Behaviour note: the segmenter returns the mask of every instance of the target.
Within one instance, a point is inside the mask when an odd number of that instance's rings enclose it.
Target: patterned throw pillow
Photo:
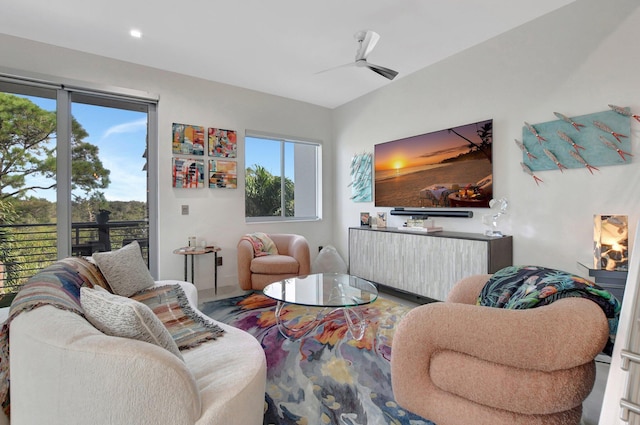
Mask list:
[[[93,263],[91,257],[86,258],[82,257],[67,257],[58,261],[68,265],[77,271],[80,276],[85,282],[86,286],[91,288],[99,286],[111,292],[112,291],[106,279],[95,263]]]
[[[277,255],[278,253],[277,247],[274,242],[267,234],[260,232],[256,232],[251,234],[247,234],[240,239],[246,240],[252,244],[253,249],[254,253],[254,257],[257,257],[269,255]]]
[[[81,304],[87,319],[92,325],[102,332],[108,335],[133,339],[151,343],[168,350],[182,360],[183,358],[171,335],[156,315],[145,305],[135,300],[109,293],[105,290],[82,287],[80,297]]]
[[[263,252],[267,253],[267,255],[277,255],[278,251],[276,246],[274,242],[267,234],[263,233],[257,233],[254,235],[259,235],[259,237],[263,244]]]
[[[94,253],[92,257],[107,280],[113,292],[124,297],[128,297],[138,292],[154,285],[154,281],[143,259],[138,242],[135,241],[115,251]]]

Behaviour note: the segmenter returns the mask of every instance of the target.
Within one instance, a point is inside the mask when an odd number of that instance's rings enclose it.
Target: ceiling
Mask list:
[[[405,76],[570,3],[576,0],[218,0],[152,1],[130,0],[3,0],[0,9],[0,33],[28,39],[298,100],[330,108],[334,108],[386,85],[392,84]],[[365,68],[351,66],[339,67],[353,62],[358,45],[354,37],[357,31],[371,29],[380,34],[380,40],[368,58],[369,62],[396,70],[400,73],[393,82]],[[136,40],[128,32],[134,28],[142,31],[142,37]]]

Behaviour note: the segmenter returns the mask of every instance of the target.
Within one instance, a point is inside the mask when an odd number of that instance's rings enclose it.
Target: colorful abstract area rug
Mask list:
[[[410,308],[389,300],[380,298],[370,305],[361,307],[367,326],[363,337],[359,341],[352,338],[342,311],[335,311],[324,317],[317,328],[301,338],[286,338],[280,333],[275,317],[275,302],[260,293],[254,293],[249,295],[204,303],[201,310],[211,318],[244,330],[256,337],[265,350],[267,361],[267,386],[264,425],[365,425],[369,424],[410,425],[430,425],[434,424],[399,407],[393,397],[391,384],[390,361],[392,339],[395,326]],[[309,309],[303,306],[288,305],[283,308],[283,318],[292,326],[309,320],[317,314],[318,309]]]

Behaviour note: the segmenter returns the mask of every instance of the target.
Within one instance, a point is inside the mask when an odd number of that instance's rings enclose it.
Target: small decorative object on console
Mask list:
[[[368,212],[361,212],[360,215],[360,225],[363,226],[367,227],[370,226],[370,213]]]
[[[501,198],[497,200],[493,199],[488,203],[493,211],[497,210],[497,212],[492,212],[492,213],[483,215],[482,223],[490,227],[485,232],[486,236],[500,237],[505,236],[498,227],[499,223],[501,217],[506,214],[506,210],[508,209],[508,202],[506,198]]]
[[[387,226],[387,217],[386,212],[377,212],[376,215],[376,227],[379,228],[386,228]]]
[[[435,227],[433,219],[421,219],[412,218],[408,219],[407,218],[406,227],[398,228],[401,230],[414,230],[423,231],[428,233],[441,231],[444,229],[441,227]]]

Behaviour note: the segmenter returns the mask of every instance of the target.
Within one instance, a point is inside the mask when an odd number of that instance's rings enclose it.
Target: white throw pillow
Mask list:
[[[348,269],[346,264],[337,251],[335,247],[328,245],[321,250],[312,264],[312,273],[327,273],[331,272],[336,273],[346,274]]]
[[[154,281],[143,259],[138,242],[135,241],[115,251],[94,253],[92,257],[105,277],[113,292],[124,297],[128,297],[140,291],[148,288],[154,285]]]
[[[135,300],[119,296],[102,289],[91,289],[87,287],[82,287],[80,297],[81,305],[89,322],[100,331],[111,336],[123,337],[152,343],[169,351],[182,360],[184,360],[175,342],[167,329],[149,307]]]

